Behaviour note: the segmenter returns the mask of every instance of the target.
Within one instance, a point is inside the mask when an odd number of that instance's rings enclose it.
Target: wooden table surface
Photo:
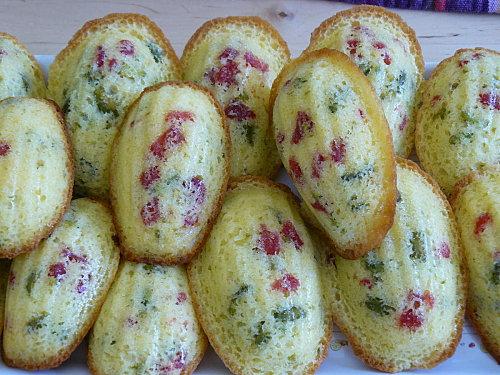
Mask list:
[[[87,20],[100,17],[110,12],[137,12],[148,16],[162,28],[178,54],[182,53],[184,45],[193,32],[208,19],[231,15],[257,15],[271,22],[281,33],[288,43],[293,55],[297,56],[306,46],[311,32],[321,21],[338,11],[350,7],[349,4],[320,0],[303,0],[273,1],[251,0],[209,0],[201,1],[182,0],[178,1],[168,0],[94,1],[88,0],[76,1],[54,0],[0,0],[0,30],[15,35],[26,44],[34,54],[55,54],[61,50],[76,30]],[[396,10],[405,21],[415,29],[422,47],[426,62],[437,62],[450,55],[459,48],[480,46],[500,50],[500,16],[496,14],[484,15],[402,10]]]

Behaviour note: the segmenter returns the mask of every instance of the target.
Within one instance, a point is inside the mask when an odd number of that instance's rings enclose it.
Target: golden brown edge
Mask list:
[[[5,271],[9,271],[5,274],[0,276],[0,278],[5,278],[4,281],[6,283],[5,288],[6,290],[8,286],[8,276],[10,272],[11,261],[7,259],[3,260],[4,259],[0,259],[0,268],[5,268]],[[0,304],[0,311],[1,311],[0,315],[3,319],[0,319],[0,346],[1,348],[3,344],[2,341],[2,336],[3,328],[5,317],[5,296],[6,298],[5,294],[3,297],[4,299],[3,304]],[[0,280],[0,283],[2,283],[2,280]]]
[[[198,300],[198,296],[192,281],[192,270],[197,254],[187,266],[188,282],[192,298],[193,306],[196,316],[206,335],[211,346],[227,368],[234,374],[243,375],[244,372],[240,365],[230,359],[221,349],[214,340],[214,336],[216,336],[207,323],[202,312],[201,305]],[[234,190],[243,184],[247,183],[266,187],[278,190],[283,192],[294,210],[299,213],[300,209],[297,198],[288,186],[277,182],[272,181],[262,176],[245,175],[231,179],[228,187],[227,192]],[[320,352],[315,361],[310,364],[304,374],[314,374],[315,371],[325,359],[328,353],[329,343],[333,334],[333,317],[325,311],[325,334],[323,338],[320,342]]]
[[[372,107],[377,111],[381,121],[385,122],[385,131],[386,157],[388,166],[386,171],[391,182],[385,184],[387,197],[378,214],[379,222],[372,229],[364,241],[353,245],[349,247],[341,248],[334,239],[329,236],[330,241],[334,246],[336,253],[347,259],[356,259],[362,256],[375,247],[379,246],[387,233],[392,226],[394,219],[396,203],[396,165],[391,133],[386,121],[378,99],[372,86],[366,77],[350,59],[347,55],[335,50],[323,48],[321,49],[305,53],[285,66],[275,80],[271,89],[270,97],[269,114],[270,121],[273,131],[273,138],[275,139],[274,133],[273,116],[274,104],[279,90],[282,86],[282,82],[291,71],[301,64],[318,59],[325,58],[331,61],[336,65],[342,64],[345,71],[349,71],[364,89],[369,99],[366,104]]]
[[[202,336],[198,342],[198,346],[197,350],[198,352],[195,358],[190,362],[188,364],[180,373],[180,375],[191,375],[196,369],[203,358],[206,352],[208,346],[208,342],[206,336],[202,330]],[[87,349],[87,365],[91,374],[94,375],[105,375],[105,373],[99,371],[95,361],[92,356],[90,349]]]
[[[181,62],[181,66],[186,66],[185,62],[189,57],[192,52],[196,49],[197,45],[203,41],[211,30],[218,27],[222,27],[226,25],[237,25],[244,26],[248,25],[260,28],[262,30],[268,34],[279,44],[282,49],[281,51],[276,51],[276,53],[281,53],[284,67],[289,62],[290,58],[290,52],[287,44],[281,35],[273,25],[259,17],[255,16],[230,16],[223,18],[217,18],[207,21],[198,28],[188,41],[184,49],[180,60]],[[273,178],[277,175],[281,167],[281,161],[279,157],[274,168],[269,168],[269,171],[266,177]],[[272,123],[268,123],[269,134],[272,135]]]
[[[466,306],[466,314],[470,320],[474,328],[479,335],[483,344],[487,350],[500,365],[500,349],[499,345],[490,340],[487,330],[483,328],[483,325],[477,317],[475,313],[475,307],[469,297]],[[471,172],[455,184],[453,191],[450,197],[450,204],[454,211],[458,200],[469,184],[477,180],[481,177],[489,173],[499,173],[500,169],[498,165],[489,165]]]
[[[65,48],[56,56],[49,69],[49,79],[53,74],[54,70],[62,65],[69,54],[90,34],[106,26],[113,24],[140,24],[147,28],[155,39],[160,43],[170,61],[178,79],[182,76],[182,71],[179,60],[168,39],[160,28],[150,19],[145,15],[133,13],[111,13],[103,17],[87,21],[73,36],[68,42]]]
[[[199,339],[197,343],[197,354],[180,373],[182,375],[191,375],[196,369],[203,358],[205,354],[208,347],[208,340],[203,329],[202,328],[200,323],[198,321],[200,328],[200,335]],[[92,351],[90,349],[90,341],[86,348],[87,358],[87,365],[92,375],[105,375],[105,372],[100,372],[92,355]],[[124,263],[120,261],[117,272],[120,270]],[[96,321],[99,316],[98,313],[94,322]],[[195,317],[197,320],[196,311],[195,313]],[[187,278],[187,271],[186,273],[186,280]],[[189,289],[189,282],[188,287]],[[192,295],[191,298],[192,301]]]
[[[94,309],[89,315],[89,317],[87,321],[71,343],[62,348],[59,353],[52,357],[46,358],[45,361],[38,363],[19,361],[7,357],[2,344],[1,349],[1,355],[5,364],[10,367],[19,368],[32,371],[33,370],[40,370],[54,368],[60,366],[65,361],[66,361],[73,352],[82,341],[94,324],[98,317],[99,313],[114,279],[119,265],[119,254],[117,254],[118,258],[115,269],[111,271],[109,277],[103,288],[101,295],[95,300]],[[102,206],[111,218],[111,211],[108,205],[103,201],[93,198],[80,198],[93,202]]]
[[[48,223],[36,233],[33,235],[33,239],[19,247],[13,247],[0,249],[0,257],[3,257],[11,259],[19,255],[30,251],[39,245],[40,241],[49,236],[62,219],[71,202],[74,180],[74,164],[72,146],[63,115],[58,105],[53,101],[49,99],[24,97],[16,99],[21,100],[32,100],[44,103],[52,110],[59,123],[65,147],[66,157],[67,157],[66,170],[68,175],[67,180],[67,191],[62,203],[60,210],[54,214],[52,220]],[[9,100],[13,98],[5,98],[0,103],[1,103],[5,100]]]
[[[480,52],[491,53],[497,56],[500,56],[500,52],[493,50],[481,47],[476,47],[474,48],[464,48],[456,50],[454,54],[443,60],[436,66],[427,80],[423,81],[419,89],[415,98],[415,102],[418,103],[423,100],[422,96],[425,91],[428,84],[450,63],[456,60],[462,53],[469,52]],[[420,115],[421,111],[417,104],[416,104],[414,108],[415,114],[415,151],[422,165],[425,164],[421,161],[423,160],[420,146],[421,142],[418,141],[424,137],[420,136],[424,126],[421,122]]]
[[[423,54],[418,39],[414,30],[397,14],[382,7],[370,5],[359,5],[348,9],[337,12],[335,15],[323,21],[311,34],[309,45],[306,50],[307,51],[310,49],[312,44],[323,35],[325,34],[328,29],[332,28],[338,23],[345,20],[347,18],[357,18],[361,16],[373,16],[378,19],[383,19],[392,23],[400,29],[405,34],[409,41],[412,54],[415,58],[415,62],[421,78],[422,80],[425,69]]]
[[[182,87],[187,87],[205,94],[215,107],[221,119],[221,123],[225,134],[225,156],[224,179],[219,190],[219,194],[214,203],[214,206],[205,226],[204,230],[199,233],[197,241],[189,251],[183,255],[177,256],[165,256],[161,257],[136,255],[138,250],[128,246],[121,240],[120,250],[124,258],[131,261],[143,263],[149,263],[165,265],[175,265],[188,263],[202,248],[214,224],[221,209],[225,192],[229,181],[231,160],[231,141],[229,129],[226,122],[224,114],[218,103],[209,90],[196,84],[188,82],[181,82],[167,81],[145,88],[138,98],[130,104],[114,139],[112,149],[110,173],[109,179],[110,185],[110,199],[113,221],[120,240],[125,238],[123,229],[120,225],[114,209],[117,203],[118,198],[115,193],[114,188],[114,175],[117,145],[122,135],[122,129],[132,111],[146,94],[160,89],[165,86]]]
[[[347,338],[353,349],[355,355],[368,365],[380,371],[393,373],[398,371],[422,368],[428,369],[434,367],[441,362],[451,357],[454,353],[462,335],[463,321],[465,310],[465,302],[467,295],[468,274],[465,267],[464,258],[464,252],[461,243],[455,219],[450,205],[436,182],[415,163],[413,161],[397,157],[396,158],[398,166],[405,168],[422,177],[430,186],[432,190],[442,202],[447,212],[452,231],[456,239],[457,247],[459,254],[459,277],[461,278],[462,290],[462,297],[460,300],[460,306],[455,319],[456,330],[451,338],[448,346],[436,353],[432,353],[428,358],[422,360],[423,363],[407,369],[401,369],[394,365],[384,363],[377,359],[364,349],[355,336],[351,334],[349,329],[343,322],[341,317],[332,310],[333,318],[335,323]]]
[[[27,47],[27,46],[14,36],[10,34],[4,32],[0,32],[0,38],[10,39],[17,47],[24,51],[33,65],[35,77],[42,83],[43,91],[44,98],[47,94],[47,89],[43,73],[41,66]]]

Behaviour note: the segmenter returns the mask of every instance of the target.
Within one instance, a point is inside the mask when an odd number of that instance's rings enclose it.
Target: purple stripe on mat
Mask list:
[[[491,13],[497,11],[499,8],[499,0],[344,0],[343,2],[355,4],[363,4],[376,5],[380,6],[398,8],[418,10],[430,10],[455,12],[478,13]]]

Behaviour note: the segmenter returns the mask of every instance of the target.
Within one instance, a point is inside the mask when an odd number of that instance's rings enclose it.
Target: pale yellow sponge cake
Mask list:
[[[319,266],[314,257],[314,248],[306,228],[300,216],[298,206],[288,188],[265,179],[247,176],[231,182],[220,214],[203,250],[188,267],[188,274],[195,310],[212,346],[228,368],[235,374],[312,374],[326,356],[332,331],[331,318],[327,313],[321,289],[321,278]]]
[[[483,168],[476,172],[472,172],[456,185],[451,201],[454,211],[465,252],[465,257],[470,279],[467,306],[467,314],[481,337],[483,343],[492,356],[500,363],[500,316],[499,312],[500,300],[500,167],[496,165]]]
[[[9,276],[10,265],[10,261],[1,258],[0,263],[0,337],[3,329],[4,317],[4,310],[6,291],[7,284]]]
[[[163,81],[180,79],[181,75],[178,60],[168,41],[158,27],[146,17],[138,14],[111,14],[105,17],[87,22],[73,37],[65,48],[56,57],[49,71],[48,85],[49,95],[59,104],[65,115],[75,152],[75,192],[80,195],[87,195],[107,199],[109,188],[109,169],[112,142],[129,105],[137,98],[144,88]]]
[[[423,56],[415,32],[396,14],[381,7],[365,5],[351,8],[337,13],[332,17],[324,21],[314,31],[311,36],[310,43],[306,51],[328,48],[338,50],[348,55],[351,59],[368,78],[380,100],[391,131],[394,148],[397,155],[407,158],[413,150],[415,125],[414,112],[415,96],[423,78],[424,70]]]
[[[306,205],[321,225],[323,230],[341,256],[352,259],[362,256],[372,248],[379,245],[392,224],[395,210],[396,188],[395,160],[388,125],[379,102],[368,80],[347,56],[335,50],[323,49],[304,54],[285,67],[273,85],[271,99],[274,134],[282,161]]]
[[[40,66],[33,56],[23,44],[14,37],[8,34],[0,32],[0,100],[10,97],[36,97],[43,98],[46,94],[46,88],[43,74]]]
[[[185,269],[181,266],[161,266],[124,261],[121,265],[115,280],[92,331],[89,342],[88,362],[91,372],[96,375],[136,375],[191,374],[200,362],[207,347],[207,339],[198,322],[193,308]]]
[[[289,61],[290,54],[286,43],[272,25],[258,17],[229,17],[213,19],[207,22],[198,29],[186,45],[181,60],[185,80],[192,81],[207,87],[221,104],[231,132],[232,148],[231,176],[256,175],[271,177],[276,174],[281,163],[272,136],[269,118],[269,96],[272,83],[285,64]]]
[[[454,185],[471,172],[486,164],[495,164],[500,162],[500,134],[498,130],[500,123],[500,53],[482,48],[458,50],[453,56],[442,61],[432,73],[430,77],[421,87],[416,118],[417,122],[415,143],[417,155],[424,169],[433,176],[447,195],[451,193]]]
[[[34,370],[56,367],[66,360],[81,341],[93,324],[117,270],[119,262],[119,250],[110,212],[105,205],[87,198],[82,198],[73,201],[63,220],[49,238],[43,241],[35,251],[18,257],[12,262],[6,298],[2,356],[4,361],[8,366]]]
[[[45,99],[23,98],[8,98],[0,102],[0,257],[12,258],[34,248],[40,240],[48,236],[60,220],[71,200],[73,181],[73,161],[63,118],[55,104]]]
[[[129,260],[151,263],[174,264],[188,262],[202,246],[219,211],[229,176],[230,156],[230,140],[223,113],[215,100],[207,90],[190,83],[163,83],[146,89],[140,97],[130,108],[114,144],[111,171],[111,201],[114,213],[114,218],[121,241],[123,254]]]
[[[335,322],[347,337],[355,354],[370,366],[384,372],[395,372],[412,369],[433,367],[453,354],[461,337],[466,295],[466,281],[459,236],[450,206],[438,186],[412,162],[399,159],[397,169],[399,194],[394,224],[380,246],[358,260],[347,260],[333,254],[326,241],[319,236],[315,236],[323,263],[323,281],[328,293]]]

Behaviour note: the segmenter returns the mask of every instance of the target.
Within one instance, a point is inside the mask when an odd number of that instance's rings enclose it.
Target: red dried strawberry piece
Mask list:
[[[226,116],[230,119],[234,120],[241,121],[252,119],[255,119],[256,115],[247,105],[242,102],[238,100],[233,99],[226,107],[224,111]]]
[[[294,244],[295,248],[298,250],[302,247],[304,243],[297,231],[292,221],[288,220],[286,220],[283,224],[282,231],[281,229],[281,234],[285,240],[291,240]]]
[[[66,270],[65,266],[62,262],[58,262],[49,266],[48,276],[51,277],[53,277],[59,280],[63,278],[62,277],[65,273],[66,275]]]
[[[284,276],[274,281],[271,286],[272,290],[278,291],[283,293],[287,295],[291,292],[296,292],[299,287],[300,287],[300,280],[293,275],[288,273],[287,272]]]
[[[185,367],[186,355],[183,351],[178,351],[170,362],[166,363],[164,363],[156,364],[156,371],[161,375],[166,375],[174,371],[175,370],[183,369]]]
[[[149,226],[150,226],[157,222],[160,218],[160,214],[159,199],[158,197],[154,197],[143,206],[140,213],[143,221],[144,225]]]
[[[450,257],[451,253],[450,247],[448,243],[446,242],[442,242],[438,248],[437,250],[438,256],[448,259]]]
[[[187,227],[191,227],[197,225],[199,220],[199,216],[198,213],[191,210],[190,210],[185,214],[184,219],[184,226]]]
[[[314,155],[312,163],[312,171],[311,173],[313,178],[315,178],[319,179],[324,166],[324,161],[325,163],[326,159],[323,155],[318,152]]]
[[[176,301],[176,305],[178,305],[186,301],[187,299],[187,294],[184,292],[180,292],[177,294]]]
[[[317,200],[310,205],[317,210],[322,212],[327,213],[327,209],[326,208],[322,203]]]
[[[386,48],[385,44],[379,41],[377,42],[375,42],[372,44],[374,48],[378,49],[382,49]]]
[[[70,262],[77,263],[87,263],[87,257],[86,255],[82,256],[74,253],[71,250],[68,246],[64,246],[61,251],[60,254],[65,257],[67,257]]]
[[[250,52],[246,52],[244,55],[245,60],[247,64],[256,69],[264,73],[268,71],[269,69],[269,65],[258,58]]]
[[[358,108],[358,113],[362,119],[365,119],[365,115],[364,111],[360,108]]]
[[[289,159],[289,166],[292,177],[297,183],[301,183],[303,182],[302,177],[303,177],[303,173],[301,168],[298,162],[292,157],[290,158]]]
[[[117,66],[118,62],[115,58],[113,58],[108,60],[108,66],[110,71],[111,71]]]
[[[349,53],[352,55],[355,55],[357,51],[357,46],[359,45],[360,41],[355,39],[349,39],[351,40],[347,40],[347,45],[349,49]]]
[[[399,320],[399,325],[400,327],[409,329],[411,331],[415,331],[423,325],[423,317],[411,308],[406,310],[400,315]]]
[[[122,40],[118,42],[119,51],[120,53],[126,56],[130,56],[134,55],[135,51],[134,44],[129,40]]]
[[[383,54],[384,58],[383,60],[386,65],[390,65],[392,62],[392,60],[389,54],[387,52]]]
[[[106,54],[104,49],[102,46],[98,46],[97,48],[95,57],[94,62],[98,68],[102,68],[104,65]]]
[[[479,102],[485,107],[493,108],[496,110],[500,110],[500,95],[496,95],[496,93],[488,92],[484,92],[486,93],[480,93],[479,96]]]
[[[281,249],[280,242],[280,238],[278,233],[273,231],[269,230],[266,225],[262,224],[261,223],[260,227],[258,243],[258,248],[263,251],[268,255],[278,255]]]
[[[434,106],[436,103],[442,99],[442,96],[440,95],[435,95],[431,100],[430,102],[431,106]]]
[[[206,196],[206,187],[200,176],[193,176],[190,181],[184,181],[182,185],[187,189],[189,196],[194,197],[194,202],[198,205],[202,204],[205,200]]]
[[[470,61],[467,59],[462,59],[458,61],[458,66],[461,68],[467,65]],[[477,60],[485,55],[482,54],[477,52],[476,52],[472,54],[472,60]]]
[[[5,156],[10,152],[11,148],[11,147],[8,143],[4,141],[0,141],[0,156]]]
[[[165,119],[166,123],[172,126],[179,126],[188,121],[194,122],[194,115],[192,112],[186,111],[170,111],[165,115]]]
[[[304,136],[305,131],[311,132],[314,126],[314,123],[311,118],[307,113],[303,111],[298,111],[296,118],[296,124],[292,138],[292,143],[297,144],[301,141]]]
[[[167,152],[181,144],[185,142],[185,138],[181,130],[178,126],[172,126],[164,132],[151,144],[150,149],[151,153],[158,158],[162,159],[166,156]]]
[[[405,114],[400,124],[399,125],[399,129],[400,131],[404,131],[405,127],[406,128],[408,124],[408,116]]]
[[[236,80],[236,76],[240,71],[237,63],[233,61],[229,61],[224,65],[217,68],[213,68],[205,74],[213,86],[216,84],[228,87],[234,84],[237,84]]]
[[[338,138],[331,141],[332,160],[336,163],[342,163],[344,159],[346,151],[346,146],[342,139]]]
[[[142,186],[146,189],[147,189],[154,183],[160,179],[160,171],[159,167],[157,165],[150,167],[145,171],[142,172],[139,178]]]
[[[374,286],[373,285],[371,280],[367,278],[364,278],[359,281],[360,285],[367,287],[369,289],[370,289]]]
[[[228,47],[224,50],[223,50],[219,56],[219,59],[220,61],[223,65],[230,61],[233,61],[239,55],[239,51],[231,47]]]
[[[87,290],[87,286],[85,284],[83,279],[79,279],[77,283],[76,289],[77,293],[81,294],[85,292]]]
[[[182,185],[187,191],[188,200],[189,198],[192,202],[190,208],[185,215],[184,220],[184,226],[193,226],[197,224],[199,219],[199,213],[201,210],[201,206],[204,202],[206,198],[206,194],[207,190],[205,185],[200,176],[194,176],[188,181],[183,181]]]
[[[491,224],[493,220],[492,216],[488,213],[482,213],[476,220],[474,232],[475,235],[478,236],[482,234],[485,231],[489,224]]]

